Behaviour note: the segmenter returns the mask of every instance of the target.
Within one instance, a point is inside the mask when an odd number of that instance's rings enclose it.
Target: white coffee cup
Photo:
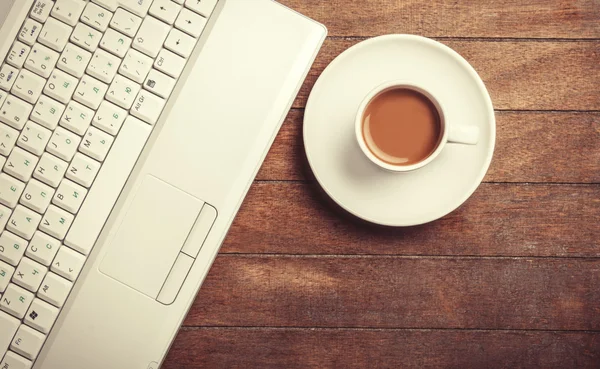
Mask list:
[[[438,99],[433,96],[429,91],[415,83],[404,81],[397,80],[386,82],[380,85],[367,94],[361,103],[356,114],[355,123],[355,132],[356,138],[361,149],[365,156],[378,166],[386,170],[394,172],[406,172],[415,170],[421,168],[430,163],[441,153],[447,143],[473,145],[477,144],[479,137],[479,128],[476,126],[460,124],[462,122],[451,122],[447,121],[443,106]],[[441,138],[435,150],[426,158],[416,163],[409,165],[397,165],[388,163],[375,156],[368,147],[363,134],[363,117],[367,108],[372,101],[381,94],[394,89],[409,89],[420,93],[429,99],[433,104],[437,110],[440,119],[441,133]]]

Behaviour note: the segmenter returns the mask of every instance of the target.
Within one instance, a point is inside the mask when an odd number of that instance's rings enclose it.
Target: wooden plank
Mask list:
[[[458,41],[442,40],[442,42],[455,50],[468,60],[478,72],[489,90],[495,108],[505,110],[600,110],[600,93],[598,89],[600,82],[600,41],[559,42],[519,41]],[[364,39],[327,39],[296,100],[293,107],[304,107],[309,93],[316,80],[326,66],[338,55],[349,47]],[[351,88],[351,82],[346,88]]]
[[[497,331],[383,330],[322,329],[252,329],[218,328],[183,329],[179,334],[162,369],[218,368],[361,368],[490,368],[517,368],[596,369],[600,358],[600,333]]]
[[[463,206],[442,219],[422,226],[407,228],[385,228],[363,223],[344,213],[322,193],[315,183],[254,183],[221,250],[225,253],[347,254],[444,255],[543,256],[600,256],[600,185],[575,185],[571,186],[541,185],[483,184]]]
[[[565,1],[557,0],[535,0],[525,3],[513,0],[464,0],[454,1],[434,0],[428,1],[410,0],[280,0],[286,5],[326,25],[331,36],[372,36],[391,33],[406,33],[419,34],[431,37],[487,37],[536,38],[600,38],[600,3],[594,0]]]
[[[569,330],[600,330],[600,259],[503,258],[346,257],[244,256],[231,255],[218,257],[205,282],[185,322],[186,326],[300,327],[414,328]]]
[[[485,180],[493,182],[551,182],[600,183],[600,113],[542,112],[502,112],[496,112],[497,126],[497,140],[494,158]],[[294,109],[290,113],[274,143],[257,177],[260,180],[310,180],[314,179],[306,161],[302,138],[303,111]]]

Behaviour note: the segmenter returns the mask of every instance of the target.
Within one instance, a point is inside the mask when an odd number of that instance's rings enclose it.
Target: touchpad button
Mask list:
[[[109,248],[100,266],[101,272],[154,299],[157,297],[173,265],[194,225],[203,206],[204,202],[153,176],[147,175],[137,190],[115,235],[110,242]]]

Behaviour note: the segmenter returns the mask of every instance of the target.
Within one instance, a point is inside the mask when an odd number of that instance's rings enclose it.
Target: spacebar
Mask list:
[[[88,255],[95,243],[141,152],[152,130],[151,126],[129,115],[122,127],[79,212],[64,241],[65,244],[82,253]]]

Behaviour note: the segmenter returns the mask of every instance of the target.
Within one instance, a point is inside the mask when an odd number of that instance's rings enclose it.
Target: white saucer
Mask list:
[[[495,143],[495,120],[492,102],[482,81],[475,71],[460,55],[441,43],[422,37],[410,35],[388,35],[367,40],[352,47],[341,54],[326,68],[316,83],[307,102],[303,129],[305,150],[313,173],[322,187],[333,200],[348,212],[369,222],[390,226],[409,226],[426,223],[442,217],[454,210],[467,200],[481,182],[491,162]],[[444,104],[447,122],[479,126],[481,136],[478,144],[472,146],[449,143],[433,162],[413,172],[393,173],[381,169],[367,159],[359,148],[354,131],[354,118],[362,99],[374,88],[386,81],[396,79],[412,81],[426,88]]]

